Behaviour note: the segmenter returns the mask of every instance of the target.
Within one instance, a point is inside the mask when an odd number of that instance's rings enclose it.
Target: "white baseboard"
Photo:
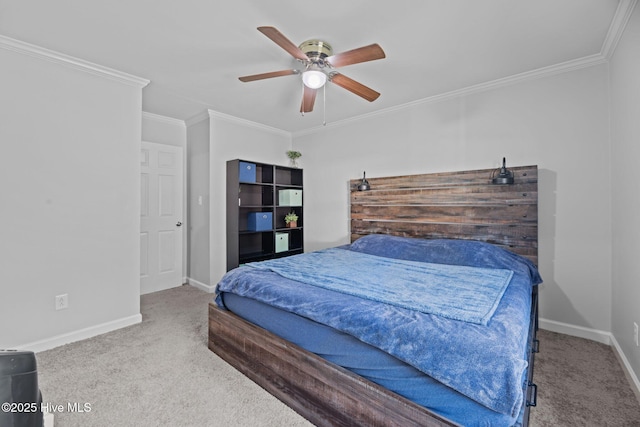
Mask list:
[[[187,278],[187,282],[188,284],[206,292],[210,293],[214,293],[215,289],[215,285],[210,285],[203,283],[191,278]]]
[[[635,394],[638,401],[640,404],[640,381],[634,371],[625,355],[614,336],[612,334],[612,346],[617,357],[630,383],[630,385]]]
[[[550,331],[578,337],[588,339],[608,345],[611,345],[611,340],[612,336],[610,332],[602,331],[559,322],[541,318],[539,320],[539,328]]]
[[[37,352],[48,350],[62,345],[89,338],[142,322],[142,315],[138,314],[128,317],[119,319],[94,326],[56,336],[42,340],[22,345],[15,349],[22,350]]]
[[[592,340],[603,344],[610,345],[613,349],[614,353],[619,361],[624,372],[629,381],[630,385],[638,400],[640,403],[640,382],[637,376],[617,341],[612,333],[563,323],[540,318],[539,321],[539,328],[550,331]]]

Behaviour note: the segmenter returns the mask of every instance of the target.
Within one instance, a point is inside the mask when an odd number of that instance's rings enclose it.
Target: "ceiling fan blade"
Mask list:
[[[298,74],[300,71],[293,69],[289,70],[284,70],[272,72],[263,73],[254,75],[239,77],[239,80],[243,82],[248,82],[252,81],[265,79],[277,77]]]
[[[331,73],[330,81],[339,86],[371,102],[377,99],[381,94],[368,87],[342,74],[338,73]]]
[[[370,61],[385,58],[386,56],[381,47],[377,44],[372,44],[367,46],[366,46],[341,53],[327,57],[325,60],[334,67],[340,67],[348,65]]]
[[[303,113],[311,112],[313,109],[317,93],[317,89],[312,89],[304,85],[304,91],[302,100],[301,105],[300,112]]]
[[[278,30],[274,27],[268,26],[261,27],[256,28],[295,58],[304,61],[309,61],[309,59],[305,53]]]

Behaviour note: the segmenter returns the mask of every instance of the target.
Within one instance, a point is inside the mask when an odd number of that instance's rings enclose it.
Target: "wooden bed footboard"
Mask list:
[[[458,425],[419,405],[293,344],[210,303],[209,308],[209,349],[249,378],[317,426],[351,426],[355,425],[408,427],[412,426],[435,427]]]

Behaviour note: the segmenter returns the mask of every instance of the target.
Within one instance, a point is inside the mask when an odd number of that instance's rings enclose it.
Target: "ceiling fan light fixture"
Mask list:
[[[327,75],[321,71],[310,69],[312,70],[307,70],[302,73],[302,78],[304,85],[312,89],[317,89],[325,85],[327,79]]]
[[[313,111],[317,89],[326,88],[327,80],[370,102],[376,100],[381,94],[372,89],[344,75],[332,70],[341,67],[385,58],[385,54],[381,47],[376,43],[336,54],[334,54],[331,46],[323,40],[314,39],[308,40],[297,46],[293,43],[277,29],[271,26],[262,26],[257,29],[290,55],[302,65],[295,69],[288,69],[239,77],[240,82],[248,82],[284,76],[301,74],[303,85],[302,101],[300,110],[302,114]]]

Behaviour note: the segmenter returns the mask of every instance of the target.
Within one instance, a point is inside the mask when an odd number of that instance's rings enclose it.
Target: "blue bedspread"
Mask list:
[[[230,292],[257,300],[308,318],[352,335],[391,354],[452,388],[497,412],[517,417],[523,402],[522,389],[527,362],[524,358],[526,351],[532,286],[542,282],[534,265],[526,259],[491,245],[473,241],[412,239],[388,236],[372,235],[361,238],[343,250],[412,261],[512,270],[513,276],[489,322],[485,325],[464,322],[378,302],[309,285],[282,277],[276,273],[249,267],[241,267],[227,273],[218,285],[216,302],[223,307],[219,292]]]
[[[247,264],[250,267],[272,271],[288,279],[383,303],[457,320],[486,325],[493,314],[513,274],[511,270],[440,264],[402,260],[333,248],[295,256]]]

